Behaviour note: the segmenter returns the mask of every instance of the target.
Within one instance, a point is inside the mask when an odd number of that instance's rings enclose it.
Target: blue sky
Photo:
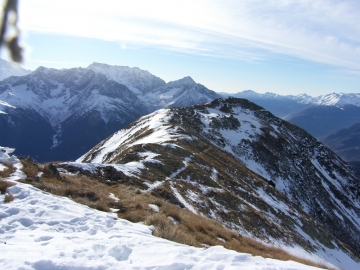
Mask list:
[[[175,80],[188,76],[212,90],[220,92],[237,92],[248,89],[261,93],[270,92],[295,95],[305,93],[314,96],[333,92],[360,93],[360,2],[351,0],[274,0],[270,1],[252,0],[125,0],[19,0],[21,40],[26,49],[23,67],[33,70],[40,66],[59,68],[85,67],[94,62],[142,68],[167,81]],[[2,51],[2,57],[7,59],[7,53]]]

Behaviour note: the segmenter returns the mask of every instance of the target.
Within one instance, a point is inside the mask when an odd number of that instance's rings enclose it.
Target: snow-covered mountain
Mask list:
[[[298,96],[288,95],[284,96],[273,93],[268,92],[264,94],[258,93],[251,90],[247,90],[233,94],[222,93],[222,95],[226,97],[230,96],[238,98],[243,98],[255,103],[263,107],[271,112],[275,115],[282,118],[286,119],[290,117],[294,114],[302,111],[313,106],[313,97],[303,94]]]
[[[147,114],[159,108],[170,106],[187,106],[210,101],[219,96],[212,91],[201,85],[196,83],[189,77],[166,84],[163,80],[142,69],[94,63],[87,68],[76,68],[59,70],[40,67],[32,73],[25,76],[8,78],[0,83],[0,121],[3,131],[0,135],[0,144],[15,147],[18,155],[30,155],[40,161],[59,160],[68,160],[73,159],[109,135],[125,126],[139,117]]]
[[[208,89],[204,86],[195,82],[191,77],[186,77],[176,81],[172,81],[163,86],[159,87],[148,93],[144,95],[143,100],[152,107],[156,109],[167,107],[184,107],[193,105],[197,104],[201,104],[209,102],[220,97],[217,93]]]
[[[0,58],[0,81],[11,76],[23,76],[31,73],[31,71],[21,68],[19,65],[7,62],[7,61]]]
[[[250,90],[245,90],[234,94],[220,93],[225,96],[230,96],[252,100],[252,99],[275,100],[280,100],[295,101],[302,104],[307,104],[325,106],[336,106],[340,107],[346,105],[351,105],[360,106],[360,93],[332,93],[315,97],[310,96],[306,94],[294,95],[281,95],[269,92],[263,93],[265,94],[260,93]]]
[[[207,104],[184,108],[163,109],[141,118],[100,143],[74,162],[64,164],[66,169],[100,175],[106,166],[112,166],[129,177],[128,183],[143,182],[144,192],[150,192],[172,203],[198,214],[218,220],[228,227],[261,240],[290,247],[298,247],[329,260],[337,266],[346,268],[347,260],[359,261],[360,247],[360,205],[359,182],[350,167],[326,147],[303,130],[274,116],[262,108],[246,100],[231,98],[226,100],[219,99]]]
[[[360,93],[332,93],[330,94],[322,95],[315,98],[313,103],[324,106],[334,106],[341,107],[345,105],[349,105],[360,106]]]
[[[347,128],[360,121],[360,93],[351,94],[339,93],[333,93],[316,97],[312,97],[306,94],[296,95],[280,95],[272,93],[259,94],[251,90],[246,90],[235,94],[222,93],[223,96],[230,96],[247,99],[265,108],[277,116],[287,120],[301,127],[318,139],[322,139],[334,132],[341,129]]]
[[[333,106],[341,108],[344,106],[351,105],[360,107],[360,93],[332,93],[315,97],[310,96],[306,94],[294,95],[281,95],[269,92],[263,94],[255,92],[251,90],[245,90],[236,94],[220,93],[224,96],[230,96],[240,98],[244,98],[249,100],[261,106],[270,111],[277,116],[283,118],[290,119],[293,115],[311,107],[318,106]]]
[[[41,160],[55,159],[60,160],[69,160],[114,132],[139,117],[150,112],[148,108],[127,87],[112,80],[108,80],[104,75],[96,73],[90,69],[79,68],[58,70],[41,67],[30,74],[20,77],[10,77],[0,83],[0,111],[4,112],[0,115],[0,121],[3,128],[0,136],[0,140],[3,144],[17,147],[17,153],[23,155],[30,155]]]
[[[133,114],[140,110],[141,112],[140,100],[125,86],[108,79],[103,75],[88,69],[79,68],[58,70],[40,67],[31,74],[26,76],[9,78],[0,83],[0,99],[18,108],[26,109],[36,111],[54,127],[65,121],[71,116],[79,117],[89,111],[100,111],[103,122],[109,122],[113,117],[117,118],[116,111],[127,111],[127,114]],[[106,113],[111,110],[113,114]],[[149,112],[145,109],[142,113]]]
[[[34,187],[15,181],[23,180],[26,176],[22,171],[22,166],[17,158],[11,155],[12,149],[0,146],[0,171],[7,167],[1,164],[12,164],[17,170],[3,181],[14,181],[16,185],[8,188],[7,192],[12,193],[15,199],[9,203],[3,203],[4,195],[0,193],[0,224],[2,249],[0,255],[0,262],[3,269],[61,269],[65,270],[78,269],[86,270],[103,269],[235,269],[276,269],[287,270],[294,269],[303,270],[320,269],[289,261],[281,261],[228,250],[219,246],[205,248],[197,248],[179,244],[156,237],[152,235],[152,227],[134,223],[118,218],[116,214],[104,213],[76,203],[70,199],[52,195]]]
[[[136,67],[132,68],[125,66],[113,66],[94,62],[87,67],[97,73],[103,74],[109,79],[113,80],[119,83],[126,85],[132,92],[140,97],[156,88],[160,87],[166,84],[165,81],[153,75],[149,72]]]
[[[209,102],[216,98],[220,98],[220,95],[195,82],[191,77],[186,77],[182,79],[166,83],[162,80],[146,71],[136,68],[131,68],[124,66],[110,66],[105,64],[93,63],[88,68],[93,70],[98,73],[105,75],[108,78],[125,85],[145,103],[150,108],[154,111],[160,108],[169,107],[182,107]]]

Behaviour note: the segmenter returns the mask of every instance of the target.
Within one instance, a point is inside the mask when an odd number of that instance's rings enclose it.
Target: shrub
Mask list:
[[[0,180],[1,178],[5,178],[9,177],[9,175],[15,171],[15,166],[14,168],[13,164],[9,163],[3,163],[3,165],[7,167],[5,170],[1,170],[0,173]]]
[[[149,215],[145,220],[145,224],[150,225],[154,225],[155,227],[155,231],[154,229],[153,235],[172,241],[173,241],[184,244],[195,246],[197,246],[196,242],[191,235],[182,229],[181,227],[174,225],[174,223],[163,214],[155,213],[157,214]]]
[[[4,198],[4,203],[8,203],[13,201],[14,199],[14,198],[13,194],[9,192],[9,193],[6,194]]]
[[[29,157],[21,157],[20,159],[23,166],[22,170],[26,175],[28,179],[29,180],[31,181],[35,179],[39,171],[37,163],[32,159]]]
[[[4,194],[5,193],[7,188],[16,184],[13,183],[8,181],[3,181],[5,180],[0,179],[0,194]]]

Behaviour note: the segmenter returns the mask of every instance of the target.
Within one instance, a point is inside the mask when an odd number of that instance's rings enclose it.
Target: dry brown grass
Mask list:
[[[163,214],[156,213],[147,216],[145,220],[145,224],[150,225],[154,225],[155,229],[153,235],[176,242],[194,246],[198,246],[196,240],[185,230],[181,227],[177,226],[174,226],[173,222]]]
[[[5,193],[7,188],[12,186],[16,184],[13,183],[8,181],[3,180],[3,178],[5,178],[9,177],[9,175],[15,171],[15,170],[14,166],[10,163],[6,163],[2,165],[6,165],[4,166],[8,167],[4,170],[0,171],[0,194],[4,194]]]
[[[1,163],[8,168],[5,169],[5,170],[0,171],[0,180],[1,178],[5,178],[9,177],[9,175],[15,171],[15,166],[14,168],[13,164],[9,163]]]
[[[7,188],[12,186],[15,185],[14,183],[0,179],[0,194],[4,194],[5,193]]]
[[[84,204],[92,208],[103,211],[110,211],[109,204],[116,202],[113,199],[109,198],[108,186],[104,184],[89,178],[85,176],[67,176],[60,179],[53,177],[41,177],[39,182],[34,181],[33,184],[39,188],[46,191],[59,196],[64,196],[70,198],[75,201],[79,203]]]
[[[109,207],[118,208],[118,216],[133,222],[143,222],[148,225],[154,225],[153,235],[180,243],[186,244],[198,247],[221,245],[229,249],[262,257],[283,260],[292,260],[305,264],[321,268],[326,268],[325,266],[317,263],[294,256],[281,249],[259,243],[247,237],[243,237],[234,231],[226,228],[219,222],[195,214],[186,209],[182,209],[155,196],[150,193],[142,192],[136,187],[124,184],[110,186],[88,177],[79,175],[61,175],[61,180],[54,177],[43,175],[38,182],[31,177],[25,181],[41,189],[56,195],[70,197],[76,202],[87,205],[93,208],[104,211],[110,211]],[[44,169],[40,164],[35,171],[33,164],[29,169],[24,167],[24,171],[28,170],[29,175],[36,176],[38,172]],[[109,193],[113,193],[120,200],[116,203],[113,199],[109,198]],[[159,213],[149,207],[149,203],[159,206]],[[176,221],[175,224],[170,218]]]
[[[23,165],[22,171],[26,174],[28,179],[35,179],[39,170],[38,166],[34,161],[27,157],[23,158],[22,157],[21,161]]]
[[[294,256],[281,249],[263,244],[247,237],[243,237],[234,231],[224,227],[217,221],[213,220],[194,214],[186,209],[182,209],[151,195],[147,193],[137,193],[134,188],[119,185],[113,193],[119,197],[121,202],[128,210],[124,213],[119,213],[118,216],[133,222],[138,222],[142,221],[148,225],[152,225],[156,228],[153,233],[156,236],[180,243],[201,247],[205,244],[210,246],[221,245],[228,249],[244,253],[249,253],[255,256],[261,256],[267,258],[272,258],[286,261],[291,260],[304,264],[321,268],[327,269],[326,266],[312,261]],[[157,213],[150,209],[149,204],[156,204],[159,208],[159,212]],[[178,225],[168,218],[171,217],[177,221]],[[223,243],[222,239],[226,240]]]
[[[4,203],[9,203],[13,201],[14,199],[14,198],[13,194],[9,192],[9,193],[6,194],[4,198]]]
[[[85,176],[79,175],[63,175],[59,178],[48,173],[44,173],[41,177],[37,177],[38,173],[45,171],[48,165],[38,165],[31,160],[27,159],[21,161],[24,167],[23,170],[27,177],[24,181],[40,189],[53,194],[70,198],[76,202],[83,204],[95,209],[103,211],[110,211],[110,205],[116,206],[116,202],[109,197],[108,186],[105,184]]]

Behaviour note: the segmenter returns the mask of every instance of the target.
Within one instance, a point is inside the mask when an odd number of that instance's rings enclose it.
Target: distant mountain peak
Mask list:
[[[88,67],[95,66],[111,66],[109,65],[104,63],[95,62],[91,63]]]
[[[111,65],[103,63],[94,62],[87,67],[87,68],[96,71],[101,71],[98,69],[104,69],[108,70],[108,71],[112,69],[118,71],[133,71],[143,73],[145,73],[153,76],[149,71],[140,69],[139,67],[133,67],[117,65]]]
[[[177,81],[185,84],[193,84],[197,83],[189,76],[187,76]]]
[[[322,95],[315,98],[315,103],[318,105],[332,106],[336,106],[341,107],[345,105],[351,105],[360,106],[360,93],[329,93],[331,94]]]
[[[165,81],[146,70],[143,70],[137,67],[133,67],[112,65],[98,63],[95,62],[88,66],[88,69],[90,69],[97,73],[100,73],[106,76],[108,79],[113,80],[128,87],[134,94],[138,95],[142,95],[147,92],[149,92],[158,87],[165,85]]]
[[[36,71],[33,71],[34,76],[36,74],[44,73],[47,74],[53,70],[54,72],[56,69],[44,67],[45,66],[40,66],[36,69],[34,70]]]
[[[31,71],[23,68],[19,65],[17,64],[11,63],[5,60],[0,58],[0,81],[11,76],[23,76],[31,73]]]

